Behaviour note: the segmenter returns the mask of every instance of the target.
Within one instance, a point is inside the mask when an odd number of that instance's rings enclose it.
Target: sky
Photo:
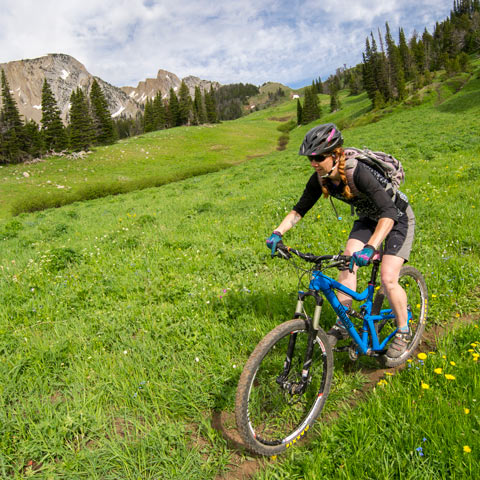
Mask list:
[[[82,62],[89,72],[116,86],[134,86],[147,78],[155,78],[159,69],[167,70],[182,78],[191,75],[223,84],[236,83],[251,83],[259,86],[268,81],[279,82],[295,89],[307,85],[319,77],[324,80],[338,68],[344,66],[351,67],[361,62],[367,35],[380,29],[384,34],[387,21],[396,42],[399,27],[403,28],[408,39],[416,31],[421,34],[426,26],[431,33],[436,22],[445,20],[453,6],[452,0],[155,0],[0,0],[0,63],[41,56],[50,53],[65,53]]]

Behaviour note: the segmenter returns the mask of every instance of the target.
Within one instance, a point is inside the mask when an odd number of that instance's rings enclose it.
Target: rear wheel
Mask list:
[[[313,343],[313,354],[308,377],[302,383],[302,372],[310,334],[304,319],[294,319],[280,325],[265,336],[257,346],[249,358],[240,377],[236,397],[236,419],[239,432],[248,449],[261,455],[275,455],[294,445],[310,428],[321,411],[329,392],[333,373],[333,354],[324,331],[320,328]],[[285,369],[285,362],[288,357],[291,361],[290,369]],[[294,344],[293,351],[287,356],[287,350]]]
[[[408,323],[412,336],[407,349],[400,357],[396,358],[389,357],[385,354],[380,357],[382,363],[388,367],[394,367],[403,364],[413,353],[420,343],[425,328],[427,313],[427,287],[424,279],[422,275],[418,270],[411,266],[403,266],[400,272],[399,283],[405,291],[407,295],[407,304],[409,320]],[[395,318],[387,318],[375,324],[380,343],[389,336],[392,336],[396,329],[396,325]],[[375,297],[372,309],[372,314],[377,315],[383,312],[386,316],[392,311],[382,286]]]

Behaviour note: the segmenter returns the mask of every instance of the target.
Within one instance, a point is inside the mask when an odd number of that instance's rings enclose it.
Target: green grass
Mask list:
[[[278,134],[276,129],[280,122],[266,118],[276,115],[276,108],[267,112],[256,112],[237,121],[205,126],[176,128],[147,134],[121,141],[112,146],[99,148],[83,159],[74,159],[62,157],[53,157],[43,162],[25,165],[0,166],[0,194],[2,201],[0,208],[0,218],[7,218],[13,214],[59,206],[83,200],[157,186],[229,167],[255,156],[262,156],[275,150]],[[279,109],[281,116],[295,107],[293,102],[288,102]]]
[[[233,411],[236,386],[241,369],[253,347],[273,326],[293,316],[297,278],[287,262],[271,260],[263,242],[300,196],[312,167],[296,152],[310,125],[292,129],[286,151],[275,151],[280,122],[267,119],[294,113],[295,101],[289,104],[209,129],[176,129],[131,140],[133,150],[157,147],[177,155],[181,138],[192,138],[183,157],[190,166],[207,150],[206,145],[221,145],[226,131],[245,137],[252,121],[252,141],[264,155],[225,169],[162,186],[0,220],[0,352],[0,476],[4,478],[35,478],[136,479],[213,479],[228,469],[233,452],[211,424],[215,411]],[[404,162],[408,177],[403,190],[409,195],[418,220],[416,241],[411,263],[425,273],[430,294],[429,324],[441,324],[457,315],[479,313],[480,256],[477,199],[480,193],[478,123],[480,100],[478,79],[471,79],[469,84],[441,104],[434,101],[388,114],[378,122],[344,131],[346,145],[366,146],[391,152]],[[303,478],[314,478],[319,464],[307,458],[327,458],[326,467],[333,469],[339,453],[355,451],[366,432],[377,432],[379,419],[392,419],[392,408],[404,409],[408,398],[421,398],[416,371],[405,370],[352,413],[341,406],[364,381],[361,369],[351,367],[344,355],[337,355],[334,387],[326,411],[343,411],[332,429],[317,428],[311,445],[294,451],[265,473],[266,478]],[[444,472],[447,464],[452,479],[478,469],[478,440],[468,442],[473,454],[462,456],[463,443],[419,409],[388,423],[383,439],[362,452],[364,462],[379,470],[381,460],[394,465],[396,451],[403,471],[415,479],[425,471]],[[464,346],[480,339],[472,326],[444,345],[443,352],[466,370],[467,383],[458,370],[456,383],[435,384],[441,379],[425,369],[424,381],[432,386],[422,398],[442,392],[441,401],[464,407],[471,398],[470,416],[461,417],[463,430],[466,436],[478,421],[478,368],[470,368]],[[328,202],[321,201],[286,238],[286,243],[320,253],[338,252],[346,240],[352,223],[348,206],[336,205],[343,219],[337,222]],[[84,166],[96,161],[93,174],[104,180],[118,175],[122,144],[98,150],[93,156],[75,163],[57,159],[34,166],[44,178],[79,186]],[[452,447],[438,454],[438,465],[424,464],[413,453],[425,435],[430,445],[443,442]],[[147,178],[155,167],[142,159],[128,160],[125,152],[124,167]],[[229,141],[240,153],[227,158],[233,165],[246,157],[241,141]],[[9,196],[10,206],[23,194],[37,195],[39,190],[24,187]],[[321,322],[326,329],[335,319],[327,307]],[[344,109],[364,100],[343,98]],[[414,427],[407,437],[402,435],[407,420]],[[0,169],[3,173],[24,170],[17,166]],[[341,449],[334,441],[343,431]],[[352,424],[354,413],[364,426]],[[23,180],[9,180],[20,188]],[[361,467],[352,464],[358,477]],[[374,407],[376,416],[366,415]],[[462,385],[457,393],[451,386]]]

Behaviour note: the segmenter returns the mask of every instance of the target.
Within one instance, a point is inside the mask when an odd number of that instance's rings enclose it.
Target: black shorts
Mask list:
[[[383,253],[386,254],[400,257],[408,261],[413,244],[415,225],[415,217],[410,205],[395,224],[385,240],[384,244]],[[359,240],[366,244],[371,237],[378,223],[378,222],[365,217],[355,221],[349,236],[351,238]]]

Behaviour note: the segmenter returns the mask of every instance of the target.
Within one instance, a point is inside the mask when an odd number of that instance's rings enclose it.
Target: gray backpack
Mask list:
[[[354,195],[359,193],[355,186],[353,179],[353,175],[358,161],[363,163],[377,171],[388,180],[394,192],[397,192],[400,186],[405,180],[405,173],[401,162],[391,155],[381,152],[374,152],[366,148],[362,150],[357,148],[349,147],[344,150],[346,158],[345,167],[345,172],[350,189]]]
[[[393,190],[393,199],[397,207],[403,212],[408,205],[408,199],[403,193],[399,191],[399,186],[405,182],[405,173],[402,165],[400,161],[391,155],[381,152],[374,152],[366,148],[362,150],[352,147],[344,149],[346,159],[345,164],[345,173],[350,190],[353,195],[357,195],[360,193],[356,187],[353,178],[356,167],[359,161],[365,164],[376,171],[385,178],[388,182],[385,190]],[[338,215],[331,196],[330,201],[337,219],[342,219]],[[351,214],[354,215],[354,208],[351,204]]]

